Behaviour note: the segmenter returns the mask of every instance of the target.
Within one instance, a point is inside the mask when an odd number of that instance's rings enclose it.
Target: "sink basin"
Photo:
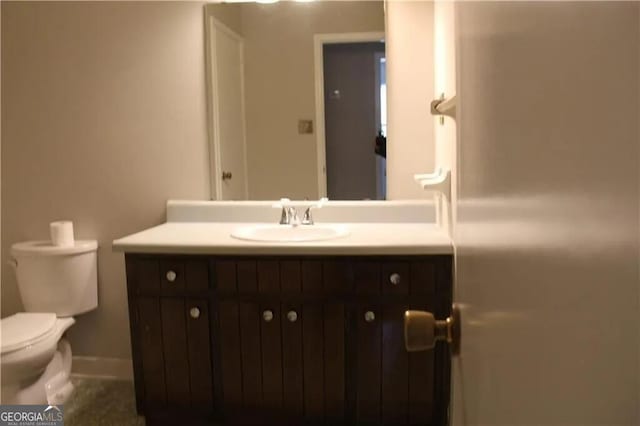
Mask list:
[[[231,233],[231,237],[242,240],[264,242],[305,242],[331,240],[348,236],[349,232],[346,226],[340,225],[300,225],[296,226],[288,225],[254,225],[241,227],[236,229]]]

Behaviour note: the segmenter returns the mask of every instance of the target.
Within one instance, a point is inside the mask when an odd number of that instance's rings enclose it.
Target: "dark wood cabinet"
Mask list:
[[[448,425],[450,358],[448,345],[439,343],[433,351],[409,353],[404,349],[403,316],[406,309],[428,310],[441,320],[450,314],[452,298],[452,257],[447,255],[421,256],[265,257],[231,256],[182,256],[127,254],[126,261],[137,405],[138,411],[146,416],[148,423],[246,425]]]

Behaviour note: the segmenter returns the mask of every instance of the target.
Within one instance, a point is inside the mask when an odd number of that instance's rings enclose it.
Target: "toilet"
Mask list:
[[[88,312],[97,308],[97,241],[91,240],[78,241],[69,246],[55,246],[49,241],[31,241],[14,244],[11,248],[11,264],[15,269],[18,287],[25,311],[0,320],[0,360],[1,382],[0,404],[42,404],[57,405],[65,402],[74,389],[70,380],[72,352],[69,343],[64,337],[65,333],[75,322],[73,316]]]

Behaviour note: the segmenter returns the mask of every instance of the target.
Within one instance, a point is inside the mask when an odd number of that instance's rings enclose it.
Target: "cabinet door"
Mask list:
[[[356,353],[354,362],[356,370],[355,379],[355,417],[357,424],[368,425],[375,425],[380,424],[381,418],[382,348],[382,313],[379,298],[381,291],[381,266],[379,262],[373,261],[356,262],[354,266],[355,290],[358,300],[353,317],[355,325],[355,336]]]
[[[137,339],[140,353],[138,365],[142,368],[136,368],[136,390],[140,408],[146,413],[162,408],[166,405],[166,393],[165,368],[162,341],[162,330],[160,318],[160,305],[158,297],[142,297],[134,300],[138,321]]]
[[[425,359],[419,358],[411,359],[404,347],[403,328],[403,314],[409,305],[400,303],[377,303],[373,302],[359,302],[354,310],[356,334],[356,360],[352,366],[356,369],[355,402],[355,416],[357,425],[430,425],[428,415],[416,416],[411,410],[415,402],[424,401],[424,388],[432,385],[428,382],[421,382],[425,377],[422,371],[430,367],[422,365]]]
[[[188,354],[190,386],[190,396],[191,408],[200,411],[210,413],[213,408],[213,398],[214,394],[213,385],[213,376],[210,333],[210,329],[211,320],[208,301],[206,299],[188,298],[186,299]]]
[[[269,351],[276,347],[280,348],[280,340],[269,342],[264,353],[261,333],[269,335],[274,333],[280,320],[279,304],[262,304],[257,300],[258,292],[258,262],[251,260],[217,260],[215,264],[216,276],[218,331],[219,340],[217,344],[220,355],[220,375],[221,399],[218,403],[225,420],[230,423],[247,424],[263,424],[265,408],[264,375],[265,369],[263,363],[271,359]],[[278,387],[277,378],[269,371],[267,375],[267,386]],[[267,403],[275,396],[267,395]]]
[[[283,382],[282,333],[283,317],[280,307],[280,262],[276,260],[263,260],[256,263],[258,292],[260,299],[260,324],[259,329],[260,341],[260,357],[262,368],[262,404],[265,414],[275,419],[283,415]]]
[[[345,303],[338,295],[347,285],[346,262],[335,262],[288,260],[248,260],[226,261],[216,261],[216,278],[218,298],[219,343],[223,400],[222,405],[226,420],[257,424],[342,424],[345,419],[345,317]]]
[[[164,407],[168,409],[189,408],[199,412],[208,412],[212,410],[213,396],[210,342],[209,309],[207,299],[162,298],[138,298],[137,303],[139,318],[144,396],[146,410]]]
[[[282,297],[281,307],[282,363],[283,391],[283,412],[289,417],[289,424],[301,424],[304,413],[303,348],[303,325],[304,319],[302,309],[302,305],[297,298],[300,294],[302,282],[302,265],[300,261],[282,261],[280,265],[280,277]]]
[[[302,341],[303,363],[303,386],[304,412],[306,420],[312,424],[324,424],[324,357],[325,349],[323,331],[323,307],[321,302],[309,302],[302,305]],[[307,294],[320,294],[322,290],[322,261],[303,261],[301,265],[302,279],[302,293]]]
[[[403,315],[406,309],[417,309],[434,311],[436,303],[435,295],[436,277],[434,264],[428,261],[386,261],[374,260],[354,262],[354,288],[358,300],[353,309],[356,348],[355,363],[355,418],[357,424],[370,425],[418,425],[423,426],[439,424],[434,415],[435,385],[434,378],[434,351],[407,354],[404,345]]]

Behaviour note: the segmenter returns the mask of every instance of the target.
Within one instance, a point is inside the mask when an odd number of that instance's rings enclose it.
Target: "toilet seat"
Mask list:
[[[56,315],[52,313],[18,313],[0,320],[1,339],[0,344],[0,354],[4,354],[21,349],[34,344],[44,339],[48,336],[56,331]]]

